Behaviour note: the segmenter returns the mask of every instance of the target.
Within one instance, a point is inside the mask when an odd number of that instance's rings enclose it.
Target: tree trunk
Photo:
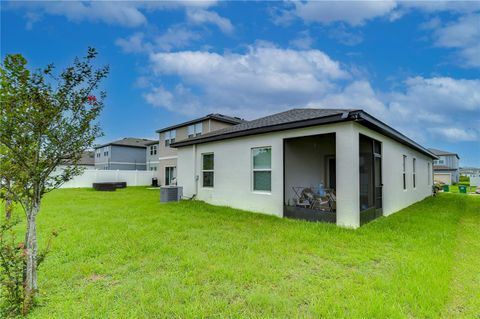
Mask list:
[[[39,201],[34,203],[29,210],[27,216],[26,250],[26,257],[25,280],[25,299],[24,312],[28,312],[28,308],[30,308],[32,302],[36,294],[38,289],[37,282],[37,255],[38,249],[37,245],[36,228],[36,216],[39,210],[40,205]]]
[[[5,204],[5,215],[7,220],[9,220],[11,216],[12,208],[13,210],[12,200],[10,199],[6,199]]]

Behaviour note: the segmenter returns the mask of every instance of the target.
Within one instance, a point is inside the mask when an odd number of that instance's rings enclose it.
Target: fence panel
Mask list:
[[[151,185],[152,178],[157,177],[157,172],[153,171],[144,171],[122,170],[86,170],[80,175],[75,177],[67,183],[63,184],[61,188],[68,188],[91,187],[93,183],[100,182],[126,182],[128,186],[144,186]]]

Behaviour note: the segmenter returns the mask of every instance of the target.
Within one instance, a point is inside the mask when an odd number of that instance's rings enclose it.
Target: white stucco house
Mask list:
[[[432,168],[435,155],[425,148],[362,110],[352,109],[293,109],[288,111],[246,122],[172,144],[178,151],[178,185],[183,187],[184,196],[192,196],[212,204],[221,205],[284,217],[333,222],[338,225],[355,228],[380,216],[387,216],[432,194],[433,174]]]

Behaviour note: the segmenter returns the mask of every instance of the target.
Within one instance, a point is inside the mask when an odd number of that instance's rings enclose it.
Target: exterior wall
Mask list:
[[[437,182],[441,182],[445,184],[450,185],[452,184],[452,174],[447,172],[448,173],[439,173],[435,172],[434,175],[434,181]]]
[[[171,159],[169,159],[159,160],[158,169],[159,186],[160,185],[165,185],[165,168],[168,167],[176,167],[177,165],[177,159],[175,158]]]
[[[384,215],[388,215],[432,194],[433,174],[428,172],[428,163],[432,164],[432,159],[387,137],[353,122],[348,123],[332,124],[286,131],[269,133],[183,147],[178,150],[178,184],[183,187],[184,196],[190,196],[196,194],[198,199],[217,205],[222,205],[279,216],[283,216],[284,193],[283,186],[283,139],[288,138],[330,133],[336,133],[335,151],[336,155],[337,213],[337,225],[356,227],[360,226],[359,173],[359,134],[363,134],[382,142],[383,210]],[[252,191],[251,148],[270,146],[272,150],[272,190],[268,193]],[[214,188],[202,188],[201,154],[214,152]],[[407,167],[406,171],[407,189],[403,190],[403,155],[407,155]],[[416,158],[416,188],[412,186],[412,158]]]
[[[355,227],[359,226],[358,167],[358,138],[355,145],[355,137],[352,123],[345,123],[341,124],[333,124],[244,137],[184,147],[180,148],[178,152],[178,184],[184,187],[183,191],[185,196],[191,196],[197,193],[197,198],[216,205],[224,205],[283,217],[284,194],[283,185],[283,139],[288,138],[330,133],[336,133],[337,139],[336,147],[337,161],[337,219],[341,225]],[[272,189],[270,193],[252,191],[251,148],[269,146],[272,150]],[[214,188],[202,188],[201,171],[201,154],[214,152]],[[352,180],[358,181],[352,184]],[[343,143],[338,143],[339,139]]]
[[[459,159],[454,155],[440,155],[442,156],[438,156],[439,160],[439,161],[443,161],[443,163],[439,163],[438,165],[442,165],[447,166],[453,169],[458,169],[459,167]]]
[[[428,165],[433,166],[433,160],[427,156],[386,136],[355,123],[358,133],[360,133],[382,142],[382,171],[383,193],[383,214],[387,216],[424,198],[432,194],[433,176],[431,171],[429,174]],[[406,190],[403,189],[403,155],[407,155],[406,166]],[[413,187],[413,158],[416,158],[416,188]]]
[[[225,128],[233,125],[212,119],[209,119],[202,122],[202,127],[203,133],[207,133],[213,131]]]
[[[100,158],[95,157],[95,169],[124,170],[146,170],[146,159],[145,148],[131,147],[123,146],[111,145],[108,146],[109,150],[108,156],[103,156],[103,148],[100,148],[101,152]]]
[[[148,145],[146,149],[146,170],[159,172],[158,171],[159,169],[159,143],[155,144],[157,146],[157,150],[156,154],[151,155],[151,146],[154,146],[152,145]]]
[[[103,147],[96,149],[95,150],[95,168],[98,169],[103,169],[108,168],[108,164],[111,160],[111,147],[109,146],[105,146],[107,147]],[[108,155],[104,155],[106,151],[108,151]]]

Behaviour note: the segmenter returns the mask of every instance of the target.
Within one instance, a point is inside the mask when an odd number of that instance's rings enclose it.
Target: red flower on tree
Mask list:
[[[97,100],[95,96],[93,95],[91,95],[87,97],[88,103],[88,104],[93,105],[95,104]]]

